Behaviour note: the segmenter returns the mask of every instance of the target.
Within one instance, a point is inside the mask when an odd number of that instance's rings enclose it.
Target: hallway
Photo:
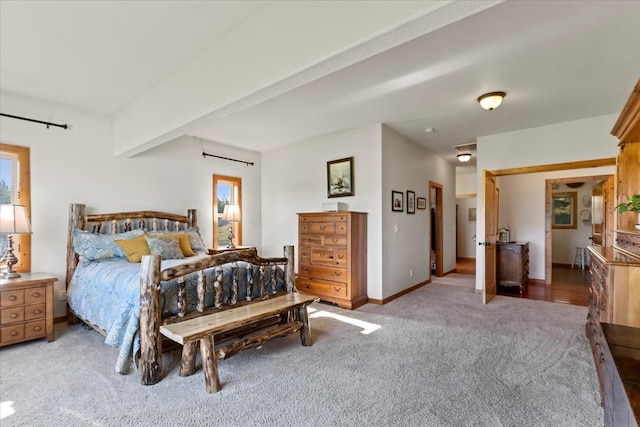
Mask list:
[[[588,306],[589,287],[588,281],[589,273],[588,269],[571,268],[570,266],[558,265],[554,265],[552,269],[552,285],[546,285],[540,280],[529,280],[526,292],[521,295],[516,293],[499,292],[499,295],[562,303],[583,306]],[[458,258],[456,264],[456,272],[460,274],[466,274],[475,275],[475,259],[468,259]]]

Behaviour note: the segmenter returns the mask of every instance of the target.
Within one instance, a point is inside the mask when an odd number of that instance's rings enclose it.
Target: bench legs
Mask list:
[[[200,339],[200,347],[202,363],[205,379],[206,389],[208,393],[213,393],[218,392],[221,388],[218,375],[216,355],[214,347],[214,342],[213,335]]]
[[[312,344],[311,333],[309,325],[308,314],[306,304],[297,308],[299,320],[302,322],[302,326],[300,330],[300,334],[301,340],[303,346],[311,346]]]
[[[221,388],[218,374],[216,357],[213,335],[203,338],[198,341],[195,340],[184,344],[182,354],[181,363],[180,376],[189,376],[195,373],[196,369],[195,365],[197,348],[199,343],[202,362],[202,368],[205,379],[206,389],[208,393],[213,393],[218,392]]]

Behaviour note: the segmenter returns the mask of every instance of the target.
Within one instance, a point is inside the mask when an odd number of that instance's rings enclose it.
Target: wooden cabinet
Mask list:
[[[602,349],[604,345],[602,323],[611,323],[625,326],[640,327],[640,258],[621,250],[611,247],[594,246],[588,248],[591,259],[589,280],[590,284],[589,295],[589,308],[586,329],[586,333],[589,338],[603,397],[605,389],[605,372],[601,361],[602,357]]]
[[[604,394],[603,398],[604,414],[604,426],[609,427],[637,427],[640,422],[640,328],[633,328],[624,326],[602,323],[602,350],[599,361],[604,375]]]
[[[529,266],[529,246],[528,242],[515,242],[511,243],[497,243],[497,280],[498,290],[505,292],[517,291],[522,295],[527,289]]]
[[[359,307],[368,301],[367,292],[367,214],[358,212],[319,212],[317,213],[299,213],[299,248],[297,289],[301,292],[316,295],[322,300],[332,302],[343,308],[352,309]]]
[[[53,321],[53,284],[58,279],[49,275],[38,273],[22,273],[19,278],[0,280],[0,347],[16,343],[44,337],[50,342],[54,340]]]

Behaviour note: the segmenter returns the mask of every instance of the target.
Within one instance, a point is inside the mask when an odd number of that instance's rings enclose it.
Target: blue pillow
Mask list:
[[[155,236],[146,236],[146,238],[150,251],[152,255],[161,255],[163,260],[176,259],[184,259],[184,256],[180,247],[179,238],[175,237],[165,237],[159,235]]]
[[[145,234],[144,230],[139,229],[117,234],[97,234],[75,228],[72,232],[73,243],[75,252],[83,259],[91,261],[119,257],[124,258],[125,256],[119,246],[113,240],[126,240],[141,236]]]

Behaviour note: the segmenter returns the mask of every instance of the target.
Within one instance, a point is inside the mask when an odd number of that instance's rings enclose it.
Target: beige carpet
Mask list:
[[[584,329],[587,308],[499,296],[489,305],[483,306],[473,288],[448,276],[382,306],[368,304],[352,312],[316,302],[311,319],[314,346],[302,347],[297,336],[275,340],[258,349],[248,350],[218,364],[223,390],[213,395],[206,394],[201,371],[187,379],[178,376],[179,352],[165,354],[166,378],[155,386],[140,386],[138,375],[121,376],[113,371],[117,351],[103,344],[101,335],[78,326],[58,325],[54,343],[39,340],[0,349],[0,395],[3,411],[2,427],[19,426],[525,426],[603,426],[596,375]]]

